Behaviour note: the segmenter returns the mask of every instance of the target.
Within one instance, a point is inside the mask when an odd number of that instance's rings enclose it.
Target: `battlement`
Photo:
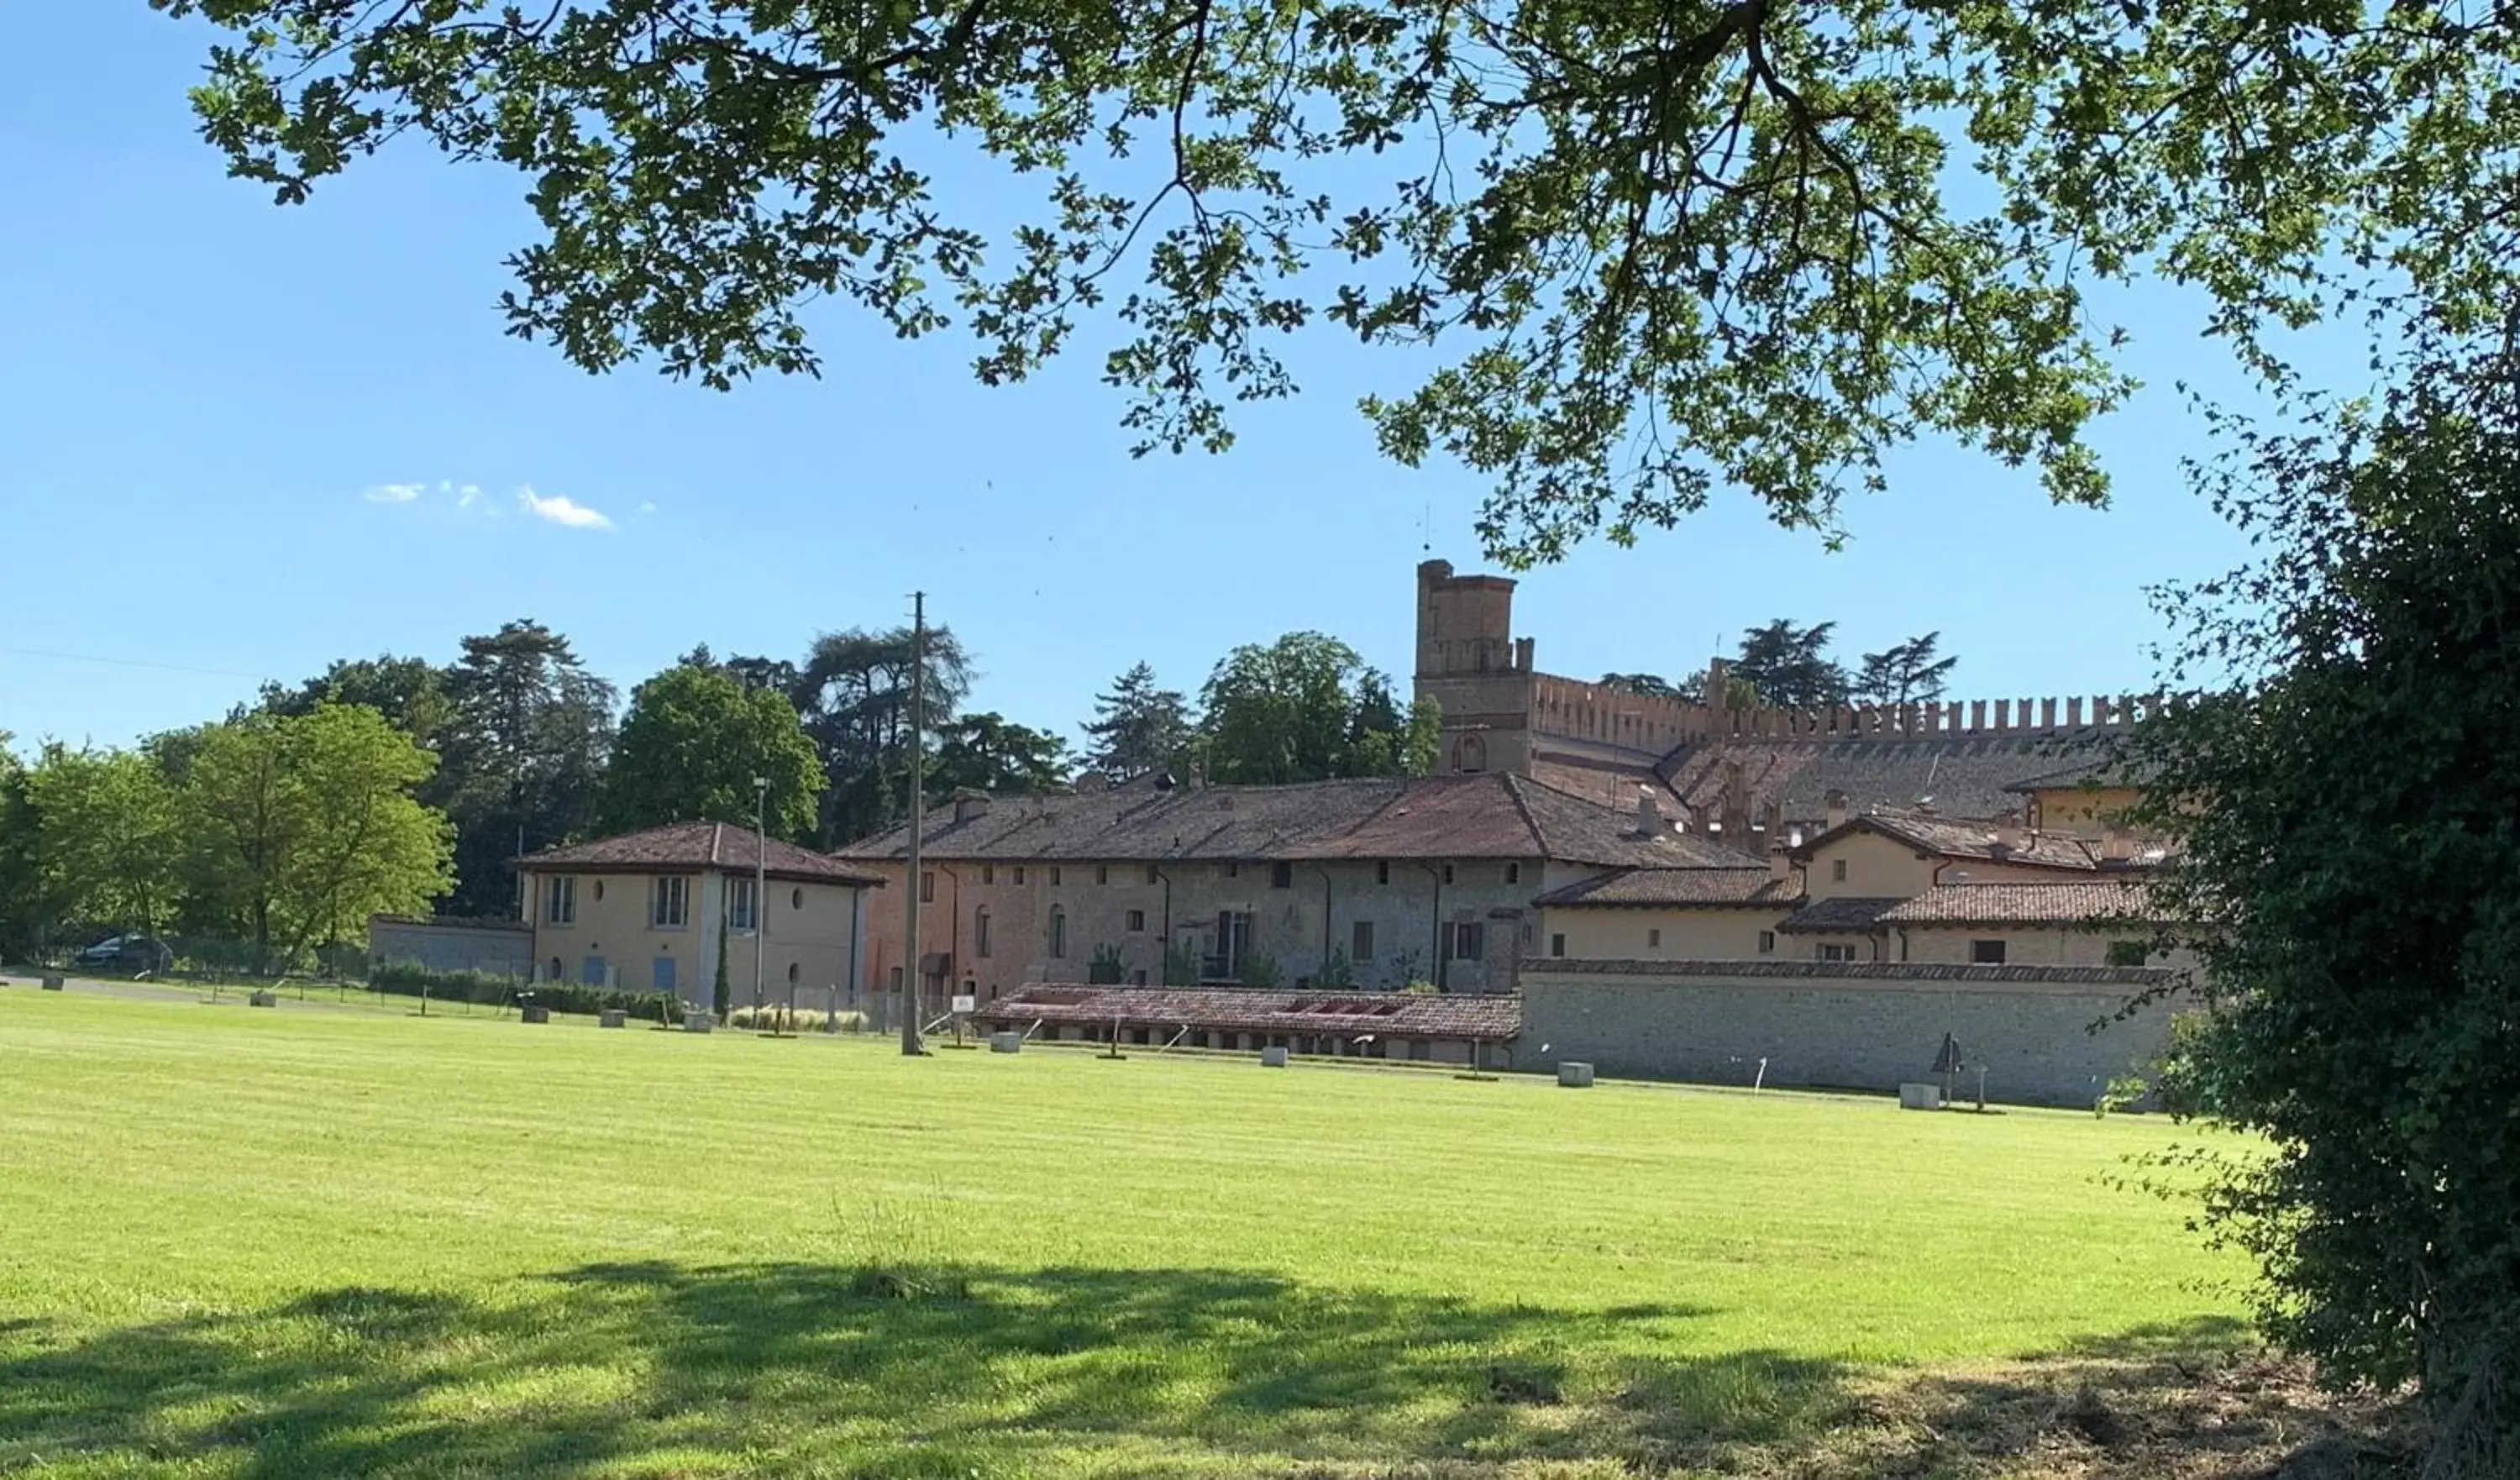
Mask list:
[[[1549,675],[1534,675],[1530,725],[1534,734],[1601,743],[1659,757],[1685,745],[1714,740],[1913,740],[1931,738],[2056,733],[2131,725],[2156,711],[2163,701],[2157,696],[2114,695],[1927,701],[1896,705],[1858,704],[1814,710],[1755,707],[1717,711],[1694,699],[1648,694]]]

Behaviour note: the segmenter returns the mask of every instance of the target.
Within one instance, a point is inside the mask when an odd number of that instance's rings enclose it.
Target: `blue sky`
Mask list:
[[[1449,466],[1413,471],[1380,461],[1354,398],[1405,386],[1408,368],[1323,334],[1294,347],[1302,397],[1242,415],[1232,453],[1131,460],[1117,397],[1095,381],[1096,341],[1037,382],[989,391],[970,381],[965,340],[905,343],[841,309],[820,321],[824,380],[756,382],[726,396],[634,368],[597,379],[501,332],[502,255],[532,239],[518,177],[493,167],[452,168],[418,147],[363,163],[292,210],[225,176],[185,106],[208,34],[129,0],[16,0],[0,74],[0,183],[13,206],[0,263],[0,730],[107,744],[218,715],[265,675],[293,681],[339,657],[392,650],[447,658],[461,636],[532,615],[566,633],[595,669],[628,688],[692,647],[796,656],[816,632],[903,620],[915,587],[979,656],[975,705],[1067,731],[1112,675],[1142,658],[1190,691],[1228,647],[1302,627],[1330,631],[1406,676],[1415,564],[1427,551],[1476,569],[1477,479]],[[2141,588],[2231,564],[2241,548],[2182,484],[2177,462],[2203,441],[2172,381],[2236,382],[2190,301],[2154,288],[2118,303],[2146,390],[2096,436],[2119,492],[2107,513],[2049,507],[2031,473],[1940,444],[1901,454],[1887,494],[1852,503],[1845,552],[1774,528],[1737,496],[1630,551],[1599,544],[1524,579],[1517,619],[1549,672],[1692,671],[1755,621],[1838,619],[1842,658],[1933,628],[1961,659],[1955,693],[1992,696],[2121,691],[2144,685],[2158,629]]]

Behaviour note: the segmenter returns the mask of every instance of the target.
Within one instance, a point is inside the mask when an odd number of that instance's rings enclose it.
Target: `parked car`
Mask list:
[[[79,953],[75,959],[78,965],[135,971],[163,970],[171,962],[171,951],[157,937],[136,935],[114,935],[92,945]]]

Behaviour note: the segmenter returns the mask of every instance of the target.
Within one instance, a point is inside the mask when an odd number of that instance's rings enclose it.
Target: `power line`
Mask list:
[[[267,679],[269,675],[199,667],[149,660],[121,658],[41,650],[0,646],[0,654],[157,670],[259,682]]]

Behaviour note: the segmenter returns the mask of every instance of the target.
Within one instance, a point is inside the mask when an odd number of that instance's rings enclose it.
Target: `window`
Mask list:
[[[890,990],[896,993],[900,992],[903,986],[904,968],[898,964],[890,968]]]
[[[1390,882],[1390,864],[1386,861],[1377,861],[1376,866],[1376,884],[1387,886]]]
[[[1848,880],[1848,861],[1842,858],[1831,861],[1831,877],[1833,881],[1842,882]]]
[[[1097,885],[1107,885],[1109,881],[1109,871],[1107,865],[1097,865],[1095,873]]]
[[[687,923],[689,880],[682,875],[656,877],[652,897],[652,923],[658,928],[681,927]]]
[[[1271,887],[1282,889],[1292,887],[1292,865],[1286,862],[1276,862],[1271,865]]]
[[[575,878],[570,876],[549,876],[544,881],[545,908],[544,913],[545,923],[555,925],[568,925],[574,922]]]
[[[1441,873],[1441,881],[1447,885],[1455,883],[1455,866],[1449,863],[1442,866]]]
[[[1144,968],[1139,968],[1132,971],[1131,976],[1131,985],[1145,988],[1148,983],[1148,972]]]
[[[564,975],[564,964],[560,958],[556,957],[551,960],[549,966],[549,972],[545,979],[549,981],[561,981]]]
[[[799,964],[791,962],[787,968],[787,980],[792,985],[798,982],[800,975]]]
[[[1049,884],[1055,887],[1062,885],[1063,872],[1059,866],[1052,866],[1049,871]]]
[[[1647,949],[1659,949],[1662,943],[1662,931],[1658,928],[1649,928],[1647,932]]]
[[[1527,950],[1535,944],[1536,938],[1536,925],[1527,922],[1522,925],[1520,943],[1523,948]]]
[[[920,899],[922,904],[934,903],[936,895],[936,873],[930,869],[922,872],[920,882]]]
[[[791,910],[802,910],[803,896],[801,886],[791,890]]]
[[[1773,954],[1776,946],[1776,933],[1772,930],[1763,930],[1758,933],[1757,949],[1760,954]]]
[[[1822,962],[1839,962],[1852,963],[1856,958],[1854,945],[1820,944],[1816,948],[1816,960]]]
[[[1567,953],[1567,942],[1565,934],[1561,932],[1555,932],[1551,935],[1550,955],[1553,958],[1564,958]]]
[[[982,865],[981,881],[983,885],[995,885],[995,871],[993,865]]]
[[[1146,928],[1146,915],[1144,911],[1135,909],[1125,912],[1125,929],[1132,933],[1143,933]]]
[[[1238,878],[1238,863],[1228,863],[1221,866],[1221,871],[1224,877],[1231,878]]]
[[[992,956],[991,915],[987,909],[981,908],[974,914],[974,953],[979,958],[985,959]]]
[[[1064,959],[1067,953],[1067,921],[1063,909],[1054,908],[1051,915],[1050,929],[1050,954],[1053,959]]]
[[[1149,864],[1145,867],[1144,874],[1145,882],[1150,886],[1157,884],[1159,880],[1157,866]]]
[[[593,881],[593,898],[600,903],[605,897],[605,882],[600,878]]]
[[[2146,964],[2149,958],[2149,951],[2145,941],[2134,939],[2124,939],[2107,942],[2105,962],[2112,966],[2140,966]]]
[[[1015,866],[1012,870],[1012,880],[1013,885],[1020,886],[1024,885],[1026,881],[1026,869],[1022,866]]]
[[[1446,934],[1447,960],[1481,960],[1484,955],[1484,923],[1477,921],[1456,922]]]
[[[1372,962],[1374,958],[1374,930],[1372,921],[1360,919],[1352,924],[1351,958],[1354,963]]]
[[[1504,882],[1509,885],[1518,884],[1520,879],[1520,868],[1518,862],[1509,862],[1505,865],[1504,872]]]
[[[728,924],[733,930],[751,930],[757,928],[754,880],[739,876],[729,878]]]
[[[1972,964],[2001,964],[2006,961],[2006,942],[2002,939],[1975,939],[1970,942],[1970,960]]]

